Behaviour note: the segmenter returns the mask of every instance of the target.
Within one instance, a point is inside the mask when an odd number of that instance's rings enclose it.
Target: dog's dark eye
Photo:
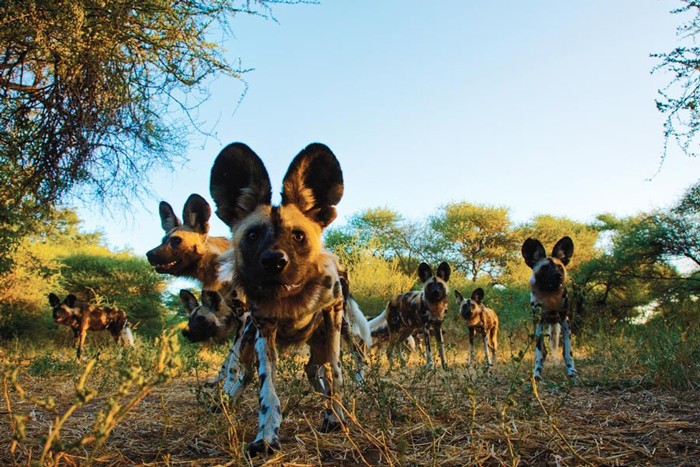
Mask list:
[[[303,242],[305,239],[305,234],[303,231],[299,230],[296,230],[292,231],[292,237],[294,241],[299,242]]]
[[[256,241],[259,237],[259,232],[255,229],[248,231],[246,235],[248,240],[252,241]]]
[[[172,237],[169,239],[169,243],[172,248],[176,248],[181,244],[182,240],[180,237]]]

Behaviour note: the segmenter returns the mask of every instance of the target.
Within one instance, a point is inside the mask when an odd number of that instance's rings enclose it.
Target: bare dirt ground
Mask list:
[[[534,391],[529,378],[530,363],[501,362],[494,370],[453,364],[449,370],[426,371],[415,356],[407,368],[388,371],[385,365],[374,365],[361,388],[347,375],[344,402],[348,412],[346,429],[333,434],[319,433],[323,400],[309,389],[300,367],[304,359],[297,357],[292,365],[280,367],[278,387],[285,414],[280,433],[283,450],[267,457],[250,459],[245,455],[245,444],[254,438],[257,425],[257,383],[253,383],[241,401],[233,407],[212,414],[209,394],[200,388],[205,376],[214,375],[213,364],[207,375],[185,374],[154,389],[114,430],[103,448],[95,453],[89,445],[81,446],[79,441],[91,432],[96,413],[111,395],[108,375],[97,382],[100,395],[72,415],[61,430],[62,450],[54,449],[50,458],[57,465],[84,465],[90,460],[97,465],[312,465],[634,465],[675,466],[700,464],[700,398],[696,391],[673,392],[645,385],[643,375],[607,374],[608,369],[581,361],[582,376],[573,383],[566,378],[560,363],[548,366],[544,379]],[[60,414],[74,401],[76,375],[59,372],[37,378],[21,370],[19,380],[28,394],[24,399],[9,387],[0,409],[0,465],[25,465],[37,460],[55,416],[27,400],[53,393]],[[9,412],[28,415],[25,440],[13,447]]]

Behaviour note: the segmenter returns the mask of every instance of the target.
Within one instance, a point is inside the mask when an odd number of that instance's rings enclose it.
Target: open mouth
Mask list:
[[[166,272],[174,268],[179,262],[178,260],[176,260],[166,263],[156,264],[155,267],[156,272],[157,272],[161,273]]]

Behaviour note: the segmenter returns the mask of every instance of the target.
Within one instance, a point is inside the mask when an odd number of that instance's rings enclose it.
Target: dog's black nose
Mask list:
[[[278,273],[284,270],[289,262],[289,258],[285,252],[280,250],[268,250],[262,254],[261,259],[261,264],[266,271],[273,273]]]

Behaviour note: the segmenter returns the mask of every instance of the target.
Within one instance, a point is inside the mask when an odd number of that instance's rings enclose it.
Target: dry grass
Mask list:
[[[285,415],[281,430],[282,452],[266,458],[248,459],[243,446],[254,438],[257,425],[257,384],[252,385],[239,404],[227,410],[212,414],[207,393],[200,388],[204,377],[214,375],[220,355],[201,349],[199,364],[175,378],[156,387],[115,427],[105,445],[98,452],[79,442],[89,437],[97,413],[118,390],[109,371],[119,359],[98,362],[86,386],[96,388],[96,397],[75,411],[61,429],[60,444],[53,448],[48,463],[67,465],[189,465],[442,465],[696,465],[700,455],[700,401],[696,392],[672,392],[637,384],[644,381],[643,375],[635,375],[633,367],[616,378],[583,353],[577,365],[583,374],[576,384],[567,380],[560,362],[547,366],[544,380],[534,392],[529,377],[532,361],[501,360],[495,370],[461,366],[454,361],[465,361],[465,354],[450,351],[451,370],[425,371],[418,355],[413,355],[407,368],[389,370],[384,362],[373,364],[364,386],[359,388],[347,376],[344,401],[348,412],[346,430],[331,434],[319,433],[323,403],[321,397],[310,392],[302,372],[303,354],[280,363],[279,390]],[[0,429],[0,464],[27,464],[38,459],[55,415],[32,401],[53,393],[57,413],[64,413],[72,405],[81,368],[64,368],[39,377],[30,375],[30,360],[23,359],[17,378],[26,393],[24,399],[8,385],[9,405],[3,395]],[[8,413],[28,415],[26,438],[11,451],[12,433]]]

